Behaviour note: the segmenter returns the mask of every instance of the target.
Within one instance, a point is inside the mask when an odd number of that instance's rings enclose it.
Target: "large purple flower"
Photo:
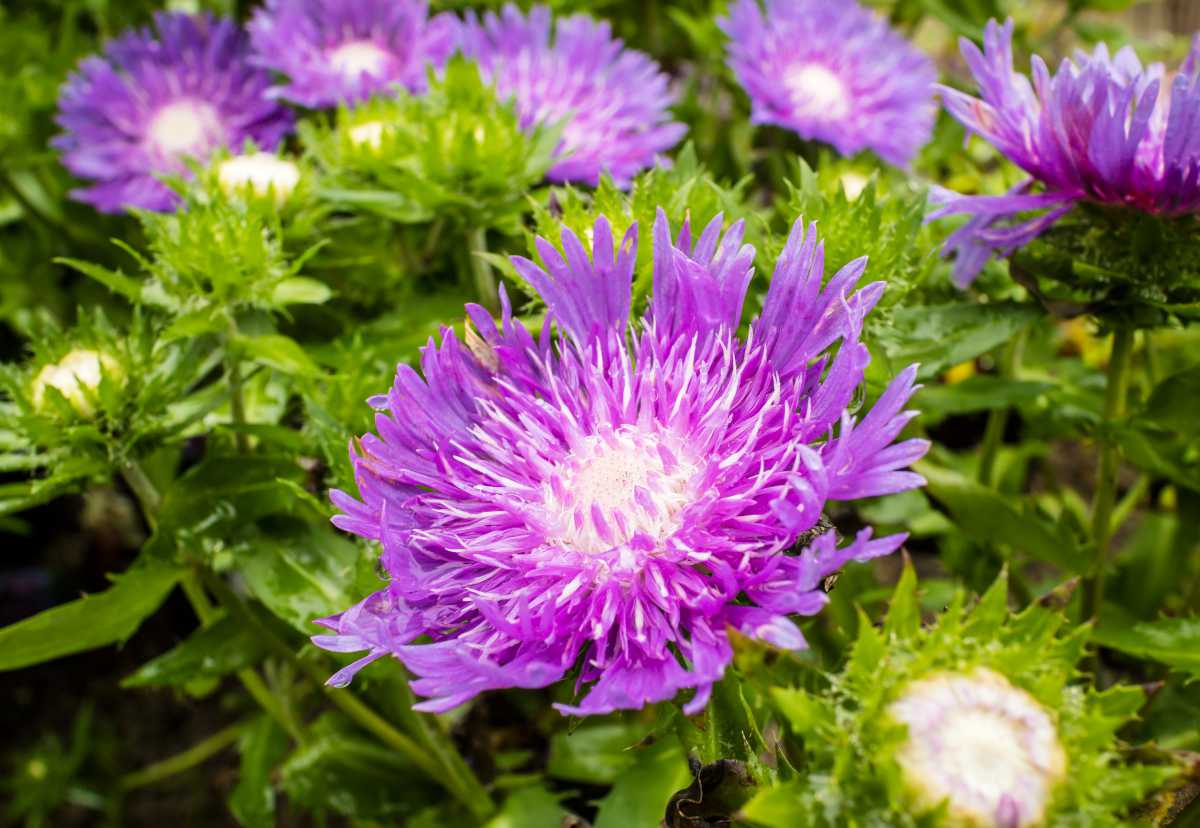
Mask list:
[[[162,211],[171,209],[179,199],[157,176],[188,173],[184,158],[206,159],[220,145],[238,148],[250,138],[262,149],[273,149],[292,128],[292,113],[264,95],[271,81],[268,74],[248,65],[246,36],[231,22],[206,15],[159,13],[154,17],[155,29],[132,30],[108,43],[102,55],[86,57],[65,84],[60,95],[57,121],[64,131],[51,142],[63,153],[63,164],[77,176],[97,182],[92,186],[72,192],[72,196],[108,213],[132,207]]]
[[[1013,71],[1012,20],[1002,26],[991,20],[986,29],[983,52],[965,38],[960,48],[981,90],[981,100],[947,87],[940,88],[947,110],[971,131],[979,134],[1031,176],[1005,196],[964,196],[943,190],[936,195],[943,205],[933,218],[955,213],[971,214],[972,218],[948,239],[947,250],[958,252],[954,280],[963,287],[970,283],[995,251],[1007,256],[1034,239],[1080,200],[1124,207],[1169,218],[1200,211],[1200,37],[1195,41],[1191,52],[1166,94],[1164,71],[1160,63],[1144,68],[1131,48],[1125,47],[1112,58],[1103,43],[1090,55],[1078,52],[1074,61],[1064,60],[1053,76],[1040,56],[1032,57],[1032,82]]]
[[[579,14],[558,20],[553,26],[549,9],[537,5],[525,17],[516,6],[509,4],[499,14],[487,13],[481,21],[470,12],[462,30],[462,51],[477,61],[483,73],[503,98],[513,98],[524,128],[539,123],[565,123],[557,161],[547,174],[551,180],[596,183],[605,171],[619,183],[625,184],[639,171],[654,164],[657,156],[672,147],[686,133],[685,125],[667,120],[674,98],[668,88],[668,78],[648,55],[624,48],[621,41],[613,38],[609,24]]]
[[[882,282],[854,290],[866,260],[856,260],[823,284],[823,246],[797,221],[779,261],[762,311],[743,341],[736,335],[754,256],[738,222],[722,238],[718,216],[693,243],[686,224],[673,244],[662,213],[654,227],[654,297],[642,323],[629,325],[637,227],[616,248],[607,219],[594,223],[592,260],[575,234],[562,232],[563,255],[539,238],[544,269],[518,256],[513,263],[546,302],[549,320],[537,339],[512,317],[505,295],[499,326],[479,306],[468,306],[471,323],[461,341],[450,328],[422,351],[423,376],[402,364],[390,393],[376,398],[378,435],[368,434],[351,447],[361,501],[335,491],[338,527],[381,543],[390,585],[347,612],[320,622],[334,632],[313,639],[328,650],[370,652],[330,680],[340,686],[369,661],[393,654],[413,672],[422,710],[445,711],[491,688],[547,686],[571,673],[586,696],[561,711],[583,715],[640,707],[694,688],[687,710],[699,710],[732,656],[726,627],[785,648],[803,648],[805,640],[788,615],[813,615],[826,603],[821,581],[848,561],[873,558],[897,549],[904,536],[873,539],[868,528],[839,550],[833,531],[822,534],[797,554],[791,547],[816,525],[825,502],[881,495],[919,486],[922,478],[904,469],[928,449],[923,439],[892,444],[914,413],[902,410],[914,389],[915,367],[902,372],[860,422],[847,412],[870,356],[858,339],[864,317],[882,295]]]
[[[729,65],[751,98],[753,122],[787,127],[805,138],[829,143],[845,156],[868,149],[893,164],[905,165],[930,138],[936,111],[932,94],[937,75],[933,62],[887,26],[884,21],[851,0],[765,0],[765,11],[758,0],[736,0],[720,24],[729,38]]]
[[[425,0],[268,0],[249,24],[256,62],[287,75],[288,82],[276,88],[276,94],[304,106],[316,108],[363,101],[378,92],[399,86],[418,92],[425,88],[429,65],[440,66],[454,50],[458,21],[448,13],[430,18]]]

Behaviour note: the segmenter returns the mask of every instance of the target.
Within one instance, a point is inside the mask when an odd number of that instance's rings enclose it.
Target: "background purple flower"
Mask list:
[[[428,4],[422,0],[268,0],[249,24],[256,62],[286,75],[289,82],[273,90],[280,96],[304,106],[318,108],[363,101],[378,92],[400,85],[415,92],[425,89],[428,65],[440,66],[454,50],[457,22],[451,14],[428,17]]]
[[[938,75],[932,61],[886,25],[884,21],[852,0],[766,0],[764,8],[757,0],[737,0],[719,23],[729,38],[729,65],[751,98],[753,122],[789,128],[806,139],[825,141],[845,156],[869,149],[892,164],[905,165],[930,138],[936,112],[932,89]]]
[[[676,144],[686,132],[685,125],[667,120],[674,98],[668,88],[668,78],[649,56],[623,47],[621,41],[612,37],[609,24],[579,14],[552,22],[549,9],[537,5],[525,17],[516,6],[509,4],[499,14],[487,13],[480,22],[471,12],[463,26],[462,47],[465,54],[478,62],[484,75],[504,98],[513,97],[523,125],[566,121],[556,163],[547,174],[551,180],[597,183],[602,172],[608,172],[618,183],[625,184],[639,171],[654,164],[658,155]]]
[[[163,211],[173,208],[178,197],[155,176],[166,173],[187,174],[184,158],[206,159],[220,145],[238,148],[250,138],[262,149],[273,149],[292,128],[292,113],[264,96],[271,78],[248,64],[246,37],[232,22],[203,15],[160,13],[154,17],[154,29],[132,30],[108,43],[102,55],[85,58],[61,90],[57,122],[64,131],[51,142],[63,155],[63,163],[74,175],[97,182],[92,186],[72,192],[72,196],[108,213],[132,207]]]
[[[858,338],[864,318],[883,293],[882,282],[854,290],[866,263],[856,259],[824,283],[823,246],[797,221],[779,261],[761,313],[743,342],[736,334],[755,255],[738,222],[722,237],[720,216],[694,241],[686,224],[673,244],[662,212],[654,228],[654,296],[645,321],[629,325],[637,227],[616,246],[607,219],[594,224],[592,259],[572,232],[562,232],[563,255],[539,238],[544,268],[517,256],[513,264],[546,302],[550,321],[536,340],[513,316],[503,292],[500,325],[476,305],[463,340],[448,328],[422,351],[422,375],[402,364],[390,393],[375,399],[378,432],[355,442],[352,453],[361,501],[335,491],[340,528],[379,542],[391,585],[346,612],[320,622],[334,632],[313,638],[323,648],[368,654],[330,680],[343,685],[366,663],[390,653],[412,670],[423,710],[444,711],[492,688],[549,686],[575,669],[582,700],[559,709],[579,716],[640,707],[694,688],[687,710],[699,710],[732,656],[726,626],[783,648],[803,648],[805,640],[788,615],[813,615],[826,603],[821,581],[848,561],[868,559],[897,549],[904,536],[873,539],[868,528],[841,549],[828,531],[795,555],[790,549],[818,520],[825,502],[881,495],[919,486],[922,478],[904,469],[928,449],[924,440],[893,441],[915,413],[902,410],[914,389],[915,366],[904,371],[858,423],[847,412],[870,357]]]
[[[980,99],[943,86],[941,91],[947,110],[969,130],[979,134],[1032,177],[1005,196],[963,196],[944,190],[937,195],[943,206],[933,217],[965,212],[973,218],[949,238],[946,249],[958,252],[954,279],[962,286],[971,283],[993,251],[1008,255],[1028,243],[1081,200],[1122,206],[1162,216],[1177,216],[1200,211],[1200,37],[1166,93],[1163,65],[1142,66],[1132,48],[1124,47],[1112,58],[1102,43],[1090,55],[1078,51],[1074,61],[1064,60],[1053,76],[1040,56],[1032,57],[1032,81],[1013,71],[1012,20],[1002,26],[993,20],[986,29],[983,52],[965,38],[961,42],[962,52],[980,88]],[[1019,215],[1030,212],[1038,214],[1021,221]]]

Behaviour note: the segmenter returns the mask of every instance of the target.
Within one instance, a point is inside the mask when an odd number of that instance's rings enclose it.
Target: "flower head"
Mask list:
[[[42,411],[52,410],[52,403],[46,393],[52,388],[62,395],[77,413],[86,418],[93,416],[96,411],[92,402],[105,376],[115,381],[120,379],[122,371],[121,365],[109,354],[89,349],[74,349],[57,362],[45,365],[33,379],[31,391],[31,400],[35,409]]]
[[[217,166],[217,176],[220,187],[228,196],[249,192],[257,197],[272,196],[278,206],[287,201],[301,180],[300,167],[294,162],[271,153],[258,152],[234,157],[221,161]]]
[[[970,131],[979,134],[1031,177],[1004,196],[962,196],[945,190],[938,195],[944,206],[934,217],[963,212],[972,218],[947,241],[947,249],[958,252],[954,278],[962,287],[972,282],[994,251],[1007,256],[1037,237],[1080,201],[1118,206],[1169,218],[1200,211],[1200,132],[1194,125],[1200,114],[1200,36],[1179,72],[1169,79],[1159,63],[1144,68],[1131,48],[1125,47],[1112,57],[1102,43],[1090,55],[1079,51],[1073,60],[1064,60],[1053,76],[1041,57],[1032,57],[1032,81],[1013,71],[1012,20],[1002,26],[993,20],[987,25],[983,52],[964,38],[961,50],[980,88],[980,99],[943,86],[941,91],[947,110]]]
[[[673,96],[668,89],[668,78],[648,55],[624,48],[621,41],[612,37],[609,24],[579,14],[552,22],[549,9],[536,5],[527,16],[510,3],[497,15],[489,12],[480,20],[470,13],[462,30],[463,53],[476,60],[501,97],[514,99],[524,128],[537,123],[563,123],[559,159],[547,174],[551,180],[597,183],[601,173],[607,173],[620,183],[627,183],[638,171],[654,164],[657,156],[671,147],[686,133],[685,125],[668,121]]]
[[[103,55],[85,58],[63,87],[57,121],[64,131],[52,142],[63,154],[63,162],[73,173],[96,183],[72,193],[74,197],[109,213],[132,207],[164,212],[178,204],[178,198],[157,176],[164,174],[188,174],[185,158],[205,160],[221,145],[238,148],[249,138],[261,148],[273,149],[292,128],[292,113],[265,95],[271,79],[266,72],[249,66],[246,39],[233,22],[204,15],[161,13],[155,16],[155,28],[130,31],[107,44]]]
[[[933,62],[887,26],[885,22],[852,0],[834,3],[827,0],[766,0],[764,9],[757,0],[736,0],[720,24],[729,38],[729,65],[751,98],[753,122],[787,128],[805,138],[829,143],[841,154],[848,155],[869,149],[892,164],[905,165],[930,138],[936,110],[932,97],[937,74]]]
[[[309,108],[359,102],[397,85],[417,92],[425,88],[428,66],[440,66],[454,50],[457,24],[453,15],[443,14],[430,18],[425,0],[268,0],[248,24],[257,63],[285,74],[289,82],[273,90],[277,95]]]
[[[968,673],[938,673],[910,683],[887,709],[891,718],[908,728],[908,736],[895,755],[904,779],[922,810],[934,810],[945,801],[952,825],[1021,828],[1041,824],[1056,785],[1066,776],[1066,756],[1050,713],[1028,693],[1012,685],[1004,676],[983,667]]]
[[[687,710],[699,710],[732,656],[726,627],[788,649],[805,645],[789,614],[813,615],[827,602],[820,583],[846,562],[891,553],[904,536],[875,539],[867,529],[840,550],[833,532],[822,534],[795,555],[791,547],[816,525],[825,502],[900,492],[924,482],[905,468],[928,449],[925,440],[893,441],[914,414],[903,409],[914,388],[915,369],[905,370],[859,422],[847,410],[870,357],[859,339],[864,317],[882,294],[882,282],[855,290],[866,260],[853,261],[824,284],[822,244],[798,221],[779,260],[765,303],[744,341],[736,335],[754,258],[738,222],[722,236],[719,216],[694,240],[686,224],[674,242],[661,211],[654,228],[654,296],[641,324],[629,324],[637,226],[617,245],[605,217],[593,225],[591,259],[576,234],[562,232],[562,255],[545,239],[537,242],[544,268],[517,256],[513,265],[544,299],[550,320],[536,339],[513,317],[504,294],[499,325],[478,306],[468,306],[471,326],[461,340],[450,328],[423,350],[423,376],[402,364],[391,391],[375,399],[378,432],[355,442],[352,453],[361,501],[336,492],[337,526],[382,543],[382,564],[393,580],[386,589],[341,615],[320,621],[334,632],[314,639],[322,648],[370,652],[331,680],[343,684],[365,663],[391,653],[415,673],[421,709],[444,711],[492,688],[548,686],[576,668],[583,699],[560,710],[583,715],[644,706],[694,688]]]

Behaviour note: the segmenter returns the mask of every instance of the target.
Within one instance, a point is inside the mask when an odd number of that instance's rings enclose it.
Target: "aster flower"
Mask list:
[[[1200,37],[1179,72],[1169,79],[1159,63],[1144,68],[1131,48],[1125,47],[1112,57],[1102,43],[1090,54],[1077,52],[1074,60],[1064,60],[1053,76],[1040,56],[1032,57],[1032,81],[1013,71],[1012,20],[1002,26],[993,20],[987,26],[982,52],[968,40],[961,41],[962,52],[980,88],[980,99],[946,87],[940,88],[947,110],[970,131],[979,134],[1031,177],[1003,196],[962,196],[945,190],[937,194],[943,206],[933,217],[962,213],[972,218],[947,240],[947,250],[958,253],[954,278],[961,287],[972,282],[994,251],[1007,256],[1033,240],[1081,201],[1116,206],[1169,218],[1200,211],[1200,133],[1195,126],[1200,114]]]
[[[1024,828],[1041,824],[1055,788],[1066,775],[1066,757],[1052,715],[1034,698],[994,671],[980,667],[968,673],[938,673],[910,683],[888,709],[888,715],[907,728],[907,736],[895,755],[905,781],[921,811],[931,811],[946,803],[949,823],[957,825],[983,825],[1001,828]]]
[[[527,16],[510,3],[497,15],[489,12],[481,20],[469,13],[462,30],[462,52],[475,60],[501,97],[514,99],[523,126],[563,122],[559,160],[546,175],[551,181],[597,183],[602,172],[610,175],[624,185],[639,171],[654,164],[657,156],[677,143],[686,131],[685,125],[667,120],[674,98],[668,88],[668,78],[654,61],[638,51],[623,48],[621,40],[613,38],[609,24],[578,14],[552,22],[550,10],[536,5]]]
[[[450,328],[422,351],[423,376],[401,364],[391,391],[375,399],[378,429],[351,446],[360,500],[336,491],[337,526],[380,543],[390,585],[343,614],[320,621],[333,632],[313,638],[324,649],[369,652],[330,680],[339,686],[374,659],[393,654],[413,672],[421,710],[445,711],[495,687],[545,687],[575,670],[582,700],[559,710],[582,716],[638,707],[694,689],[686,710],[699,711],[732,656],[726,627],[786,649],[806,646],[790,614],[815,615],[827,600],[819,585],[846,562],[866,560],[896,550],[904,536],[875,539],[867,528],[840,549],[832,531],[820,535],[796,555],[791,547],[816,525],[825,502],[881,495],[919,486],[923,479],[904,469],[928,449],[925,440],[893,441],[915,413],[902,410],[914,387],[915,365],[900,374],[861,421],[847,411],[870,356],[859,338],[864,317],[882,295],[882,282],[853,290],[866,265],[858,259],[823,283],[823,250],[814,228],[795,223],[762,308],[743,342],[736,334],[755,255],[737,222],[721,238],[722,218],[715,218],[694,241],[686,223],[674,243],[661,210],[654,228],[654,295],[645,319],[629,325],[637,226],[617,245],[603,216],[592,227],[592,259],[577,236],[564,229],[561,254],[543,238],[536,242],[545,268],[517,256],[513,265],[544,299],[550,320],[537,339],[514,319],[504,292],[499,326],[478,306],[467,306],[472,326],[460,340]]]
[[[132,207],[165,212],[178,204],[178,198],[158,177],[164,174],[189,174],[185,159],[205,160],[220,146],[240,147],[248,138],[261,148],[273,149],[292,128],[292,113],[264,95],[271,81],[267,73],[249,66],[246,39],[234,23],[206,15],[156,14],[154,28],[130,31],[107,44],[102,55],[85,58],[66,82],[60,96],[57,122],[65,131],[51,142],[63,153],[63,164],[77,176],[97,182],[71,195],[108,213]]]
[[[933,62],[887,26],[884,21],[852,0],[834,3],[823,0],[764,0],[736,0],[719,24],[729,38],[728,63],[751,99],[753,123],[776,125],[793,131],[804,138],[829,143],[841,154],[848,155],[869,149],[891,164],[905,165],[930,138],[936,111],[932,95],[937,75]]]
[[[288,82],[274,89],[275,94],[301,105],[316,108],[363,101],[374,94],[399,85],[413,91],[424,90],[429,65],[441,66],[455,48],[457,21],[451,14],[428,16],[428,4],[422,0],[267,0],[248,25],[257,63],[286,75]]]

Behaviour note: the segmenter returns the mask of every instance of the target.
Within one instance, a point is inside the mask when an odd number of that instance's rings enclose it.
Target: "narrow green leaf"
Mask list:
[[[234,342],[248,357],[267,366],[291,375],[309,377],[321,376],[321,369],[295,340],[281,334],[268,334],[254,337],[238,337]]]
[[[903,639],[910,639],[916,635],[920,627],[920,610],[917,593],[917,581],[915,571],[910,563],[906,562],[902,575],[895,589],[884,624],[884,639],[895,637]]]
[[[333,295],[331,289],[324,283],[313,278],[294,276],[283,280],[276,285],[272,294],[272,300],[274,304],[281,306],[293,304],[321,304],[327,301]]]
[[[239,744],[241,759],[238,781],[229,799],[230,810],[241,825],[251,828],[273,828],[275,824],[275,791],[271,779],[272,772],[284,756],[288,742],[286,735],[270,716],[263,714],[243,731]]]
[[[197,679],[218,678],[256,663],[264,656],[265,648],[253,631],[236,619],[226,616],[217,620],[209,626],[199,629],[176,647],[145,664],[121,683],[125,687],[160,686],[174,686],[186,684]]]
[[[0,630],[0,670],[13,670],[72,654],[125,641],[136,631],[143,621],[157,609],[178,581],[181,573],[177,568],[156,564],[141,564],[114,578],[114,584],[104,592],[84,597],[42,612]]]
[[[139,302],[142,295],[143,283],[118,271],[111,270],[96,264],[72,258],[62,257],[53,260],[57,263],[65,265],[98,282],[135,303]]]

